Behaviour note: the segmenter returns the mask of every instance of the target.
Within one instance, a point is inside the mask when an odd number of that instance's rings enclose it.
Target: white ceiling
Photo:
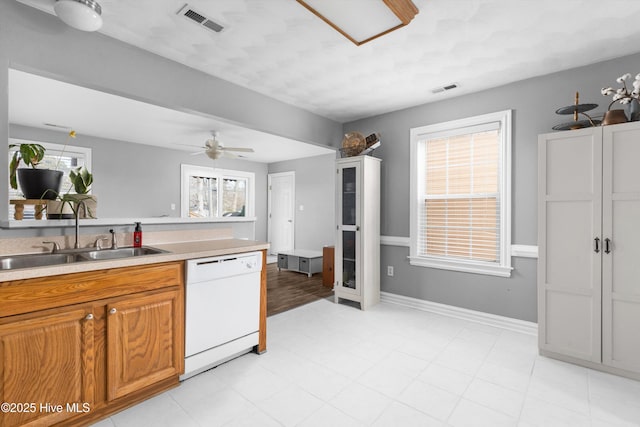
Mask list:
[[[99,0],[103,10],[104,26],[100,31],[107,35],[280,100],[342,122],[473,92],[511,82],[592,63],[640,51],[640,0],[414,0],[420,12],[408,26],[359,47],[354,45],[294,0],[188,0],[189,5],[225,26],[225,30],[217,35],[176,14],[187,0]],[[54,0],[17,0],[52,13]],[[430,90],[454,82],[460,87],[450,92],[433,95]],[[362,21],[367,19],[367,10],[362,12]]]
[[[98,0],[103,10],[104,25],[100,32],[117,39],[318,114],[343,122],[501,85],[506,83],[617,57],[640,51],[639,0],[412,0],[420,11],[408,26],[359,47],[353,44],[294,0]],[[213,33],[176,14],[185,3],[226,26],[220,34]],[[54,0],[18,0],[52,13]],[[430,90],[452,83],[459,83],[459,89],[445,94],[433,95]],[[367,12],[363,10],[362,19],[367,20]]]
[[[193,152],[201,152],[205,141],[210,138],[212,129],[219,132],[218,140],[226,147],[245,147],[254,149],[254,153],[240,153],[247,160],[265,163],[270,163],[331,153],[336,153],[332,149],[292,140],[238,126],[211,117],[186,113],[133,100],[11,69],[9,73],[9,123],[67,132],[72,129],[80,136],[85,135],[166,147]],[[60,100],[64,100],[65,106],[60,106]]]

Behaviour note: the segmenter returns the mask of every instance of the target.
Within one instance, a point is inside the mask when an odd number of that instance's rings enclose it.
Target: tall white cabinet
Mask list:
[[[640,252],[640,122],[539,135],[538,220],[538,303],[539,345],[542,354],[635,378],[640,378]]]
[[[363,310],[379,302],[380,295],[380,160],[366,155],[337,159],[336,199],[336,218],[335,273],[334,296],[336,304],[342,298],[360,303],[360,308]]]

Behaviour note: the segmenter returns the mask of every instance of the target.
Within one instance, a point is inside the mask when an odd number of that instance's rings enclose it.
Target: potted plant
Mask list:
[[[19,183],[25,199],[45,199],[52,200],[57,198],[63,174],[63,172],[49,169],[38,169],[37,167],[44,157],[45,153],[45,149],[41,144],[26,143],[24,144],[10,144],[9,149],[19,147],[13,154],[9,167],[10,179],[10,184],[13,189],[17,189]],[[21,162],[30,167],[23,168],[19,168]]]
[[[93,182],[93,176],[86,167],[82,166],[69,171],[69,179],[75,192],[70,194],[71,186],[66,194],[60,195],[53,200],[47,201],[47,219],[74,219],[76,212],[80,218],[97,218],[97,197],[88,193]],[[77,211],[80,201],[84,202],[85,208]]]
[[[66,194],[65,196],[75,202],[74,210],[77,209],[77,206],[80,201],[84,201],[86,209],[86,216],[83,210],[80,211],[80,218],[97,218],[97,197],[93,195],[88,194],[91,188],[93,181],[93,176],[86,167],[82,166],[69,172],[69,178],[74,188],[76,194]]]
[[[635,121],[640,119],[640,114],[638,102],[640,99],[640,74],[636,75],[632,84],[633,89],[630,93],[625,81],[631,78],[631,73],[626,73],[615,80],[623,87],[616,89],[610,87],[602,88],[601,92],[603,96],[612,96],[612,101],[609,105],[608,109],[603,119],[602,125],[608,125],[612,124],[623,123],[627,121]],[[628,118],[625,114],[623,110],[611,110],[611,108],[616,101],[628,108]]]

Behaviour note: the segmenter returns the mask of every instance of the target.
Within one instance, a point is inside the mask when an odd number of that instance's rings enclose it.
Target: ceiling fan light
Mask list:
[[[57,0],[54,6],[54,12],[63,22],[72,27],[82,31],[96,31],[101,28],[103,21],[101,15],[101,7],[95,0]]]

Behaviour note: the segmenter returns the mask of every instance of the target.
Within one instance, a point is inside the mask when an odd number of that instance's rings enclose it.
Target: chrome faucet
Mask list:
[[[104,237],[97,237],[94,243],[94,248],[95,246],[96,250],[102,250],[103,248],[102,243],[103,241],[107,241],[108,239]]]
[[[80,207],[82,206],[84,213],[85,218],[87,215],[87,209],[84,200],[80,200],[76,205],[75,214],[75,241],[74,248],[77,249],[79,248],[78,236],[79,234],[79,217]]]
[[[60,251],[60,247],[58,243],[53,241],[44,241],[41,243],[46,244],[53,244],[53,246],[51,252],[52,253],[54,254]]]
[[[110,229],[109,232],[111,233],[112,237],[111,249],[118,249],[118,247],[116,233],[113,229]]]

